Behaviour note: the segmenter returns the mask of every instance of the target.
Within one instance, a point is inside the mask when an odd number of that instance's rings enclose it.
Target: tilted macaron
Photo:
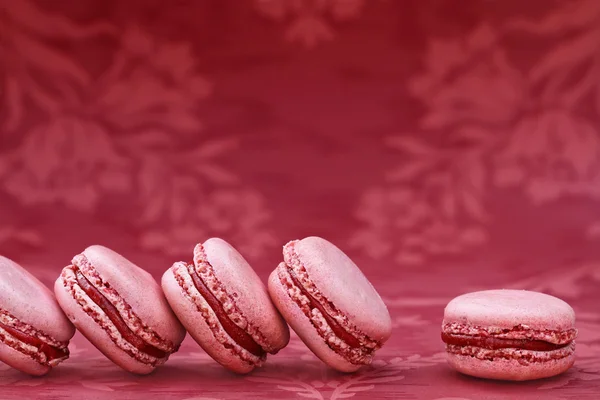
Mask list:
[[[52,293],[45,285],[19,265],[5,257],[0,256],[0,360],[14,368],[31,375],[41,376],[47,373],[54,367],[69,357],[68,345],[75,332],[75,328],[65,316],[56,301]]]
[[[333,368],[343,372],[352,372],[371,362],[375,351],[381,347],[391,335],[391,318],[384,303],[374,288],[354,262],[338,248],[324,239],[317,237],[309,237],[302,240],[294,240],[285,245],[283,251],[284,262],[280,263],[269,279],[269,292],[275,304],[291,327],[308,347],[324,362]]]
[[[229,370],[239,373],[246,373],[263,364],[267,353],[275,354],[289,343],[289,329],[271,302],[265,286],[255,272],[239,252],[222,239],[212,238],[201,244],[194,246],[193,263],[178,262],[166,271],[162,279],[163,290],[172,308],[195,341],[214,359]]]
[[[488,290],[461,295],[449,302],[445,309],[442,328],[442,339],[446,344],[448,363],[457,370],[465,374],[482,378],[519,381],[550,377],[564,372],[574,364],[576,331],[575,324],[575,314],[572,308],[564,301],[546,294],[522,290]]]
[[[71,265],[65,267],[55,284],[55,294],[60,305],[68,317],[82,334],[96,347],[113,362],[127,371],[138,374],[147,374],[166,361],[171,354],[177,351],[185,335],[185,331],[171,310],[158,284],[150,274],[117,253],[105,247],[96,245],[87,248],[83,253],[74,257]]]

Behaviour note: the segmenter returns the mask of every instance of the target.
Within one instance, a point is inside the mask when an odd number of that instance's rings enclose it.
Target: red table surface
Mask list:
[[[329,239],[354,259],[381,294],[393,317],[393,335],[369,366],[354,374],[339,374],[325,367],[294,334],[289,346],[247,377],[231,374],[214,362],[188,336],[179,352],[150,376],[133,376],[113,365],[78,333],[72,341],[71,357],[43,378],[30,378],[0,363],[0,398],[79,399],[266,399],[599,399],[600,391],[600,1],[445,0],[417,1],[316,0],[108,1],[0,0],[0,253],[22,264],[50,287],[71,258],[90,244],[103,244],[119,252],[158,277],[175,261],[191,259],[193,245],[212,236],[222,237],[239,249],[264,280],[282,258],[281,247],[289,240],[316,234]],[[463,292],[492,288],[517,288],[543,291],[566,299],[577,312],[577,358],[574,367],[559,377],[524,383],[486,381],[462,376],[447,367],[439,334],[444,305]]]

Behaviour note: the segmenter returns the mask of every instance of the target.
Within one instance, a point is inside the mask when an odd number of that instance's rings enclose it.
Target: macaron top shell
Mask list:
[[[28,324],[50,336],[57,341],[69,341],[75,333],[75,328],[61,310],[52,292],[44,284],[18,264],[5,257],[0,256],[0,308],[10,313],[21,322]]]
[[[227,242],[219,238],[210,238],[203,243],[204,252],[215,276],[230,296],[234,293],[238,294],[233,299],[237,308],[246,320],[254,326],[266,340],[266,343],[258,343],[268,351],[277,350],[285,346],[289,340],[289,335],[286,324],[273,305],[271,301],[266,288],[254,270],[239,252]],[[196,263],[197,254],[195,253],[194,258]]]
[[[380,296],[359,268],[348,256],[332,243],[319,237],[308,237],[301,240],[290,242],[284,246],[284,261],[289,266],[294,263],[293,258],[297,257],[298,263],[303,266],[309,279],[320,293],[354,324],[359,330],[374,340],[387,340],[391,334],[391,320],[388,310]]]
[[[169,306],[159,286],[150,273],[139,267],[119,254],[105,247],[98,245],[87,247],[82,254],[93,267],[103,280],[116,290],[119,294],[131,308],[134,313],[148,326],[152,328],[160,337],[175,343],[181,342],[186,332],[182,329],[172,329],[181,326]]]
[[[573,328],[575,321],[575,314],[572,308],[562,300],[550,295],[531,291],[503,289],[499,290],[490,290],[468,293],[457,297],[450,301],[445,309],[443,323],[457,323],[481,326],[491,326],[501,328],[512,328],[517,325],[524,325],[532,329],[539,330],[549,329],[554,330],[565,330]]]

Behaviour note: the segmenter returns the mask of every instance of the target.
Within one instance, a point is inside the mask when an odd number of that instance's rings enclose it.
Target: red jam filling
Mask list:
[[[224,310],[222,305],[219,301],[209,289],[201,278],[196,272],[194,267],[190,265],[189,271],[193,271],[189,274],[192,278],[194,285],[209,305],[216,315],[223,328],[232,339],[240,346],[259,358],[265,354],[265,350],[246,332],[232,321]]]
[[[35,347],[39,349],[39,351],[45,354],[47,362],[48,363],[53,360],[60,359],[64,358],[69,356],[69,351],[67,347],[63,349],[49,345],[38,338],[31,336],[20,331],[12,327],[6,325],[0,322],[0,327],[12,336],[20,341],[24,343]]]
[[[518,339],[511,339],[488,337],[472,337],[449,334],[442,332],[441,336],[444,343],[459,346],[470,346],[493,350],[499,349],[510,348],[532,351],[551,351],[560,349],[568,346],[571,343],[559,344],[555,344],[540,340]]]
[[[317,308],[321,313],[336,336],[345,342],[350,348],[357,348],[361,347],[359,340],[345,330],[334,318],[329,315],[321,304],[309,294],[307,290],[303,287],[295,276],[293,271],[288,268],[289,274],[294,284],[309,300],[311,309]]]
[[[115,326],[118,331],[123,337],[128,342],[141,352],[142,352],[158,359],[166,357],[168,353],[145,342],[139,337],[128,327],[118,311],[103,294],[94,287],[81,272],[79,269],[75,269],[76,278],[79,285],[82,289],[104,312]]]

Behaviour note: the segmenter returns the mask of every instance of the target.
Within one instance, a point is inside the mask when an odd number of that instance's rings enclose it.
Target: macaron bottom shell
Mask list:
[[[479,378],[510,381],[525,381],[546,378],[558,375],[566,371],[574,364],[575,358],[574,353],[564,358],[538,362],[532,362],[525,365],[520,364],[518,360],[499,359],[491,360],[482,360],[474,357],[456,354],[447,353],[447,360],[450,365],[459,372],[463,374]]]
[[[41,364],[29,356],[18,351],[0,341],[0,361],[10,366],[11,367],[33,376],[42,376],[51,371],[52,367]]]
[[[362,365],[353,364],[349,362],[330,348],[319,334],[311,322],[288,294],[280,280],[278,274],[278,269],[275,269],[270,275],[268,282],[269,292],[273,302],[290,326],[299,337],[305,344],[319,359],[332,368],[342,372],[350,373],[356,371],[362,367]]]
[[[55,292],[56,298],[61,307],[69,319],[81,334],[101,352],[114,363],[125,370],[134,374],[143,375],[149,374],[155,370],[155,366],[150,365],[139,362],[115,345],[115,344],[103,328],[98,325],[91,316],[89,316],[65,289],[60,278],[55,283]]]
[[[172,308],[178,316],[179,320],[186,329],[188,333],[203,350],[216,361],[224,367],[238,374],[246,374],[254,370],[255,366],[241,359],[231,350],[227,348],[216,339],[211,329],[200,313],[190,301],[181,295],[181,288],[179,284],[176,280],[172,268],[164,273],[161,283],[166,298]]]

